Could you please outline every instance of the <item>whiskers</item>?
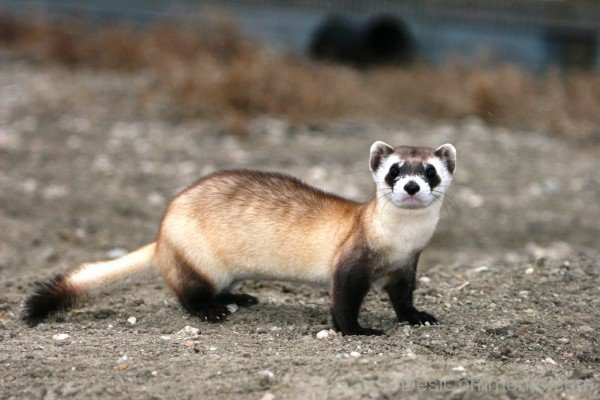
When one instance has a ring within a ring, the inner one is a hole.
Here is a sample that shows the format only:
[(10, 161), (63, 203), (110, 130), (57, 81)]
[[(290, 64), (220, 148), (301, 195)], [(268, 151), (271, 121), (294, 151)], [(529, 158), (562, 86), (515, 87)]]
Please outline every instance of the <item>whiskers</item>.
[[(444, 208), (449, 219), (452, 217), (452, 216), (449, 210), (448, 205), (452, 206), (456, 211), (456, 215), (460, 223), (461, 210), (458, 204), (454, 198), (450, 195), (434, 189), (430, 192), (434, 198), (434, 201), (439, 201)], [(447, 234), (450, 230), (450, 223), (448, 224)]]
[[(455, 199), (451, 195), (434, 189), (434, 190), (431, 191), (432, 195), (435, 199), (434, 201), (439, 200), (445, 208), (448, 213), (448, 210), (446, 202), (455, 209), (458, 216), (460, 217), (461, 211), (460, 207)], [(449, 213), (448, 216), (450, 216)]]
[(385, 188), (381, 189), (379, 188), (378, 187), (377, 192), (382, 192), (382, 194), (377, 194), (377, 199), (378, 201), (382, 199), (385, 201), (381, 209), (380, 216), (380, 223), (382, 228), (384, 228), (383, 221), (383, 216), (385, 208), (391, 201), (389, 194), (393, 194), (393, 190), (390, 188)]
[[(427, 207), (437, 201), (442, 205), (449, 219), (450, 219), (456, 216), (460, 221), (461, 213), (461, 209), (454, 197), (438, 189), (433, 188), (430, 193), (433, 199)], [(383, 220), (385, 211), (389, 204), (393, 202), (391, 197), (394, 193), (393, 188), (377, 185), (375, 195), (376, 201), (380, 203), (380, 223), (383, 228), (384, 225)], [(448, 232), (450, 228), (450, 224), (448, 224)]]

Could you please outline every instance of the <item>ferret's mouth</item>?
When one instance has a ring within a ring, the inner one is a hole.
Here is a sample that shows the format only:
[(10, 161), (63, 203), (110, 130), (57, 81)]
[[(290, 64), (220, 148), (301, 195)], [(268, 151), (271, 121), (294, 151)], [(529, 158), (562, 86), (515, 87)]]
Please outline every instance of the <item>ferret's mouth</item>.
[(405, 208), (422, 208), (427, 207), (428, 203), (419, 197), (413, 196), (403, 195), (405, 196), (399, 196), (393, 199), (394, 204), (400, 207)]

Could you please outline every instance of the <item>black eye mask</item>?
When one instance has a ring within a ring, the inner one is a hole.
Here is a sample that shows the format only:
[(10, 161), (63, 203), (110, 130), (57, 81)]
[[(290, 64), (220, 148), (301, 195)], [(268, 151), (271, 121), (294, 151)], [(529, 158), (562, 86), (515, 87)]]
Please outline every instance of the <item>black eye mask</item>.
[(385, 178), (386, 183), (393, 189), (398, 177), (410, 175), (421, 176), (429, 185), (432, 190), (442, 182), (434, 166), (430, 165), (424, 166), (422, 162), (404, 162), (401, 166), (400, 163), (393, 164), (390, 168)]

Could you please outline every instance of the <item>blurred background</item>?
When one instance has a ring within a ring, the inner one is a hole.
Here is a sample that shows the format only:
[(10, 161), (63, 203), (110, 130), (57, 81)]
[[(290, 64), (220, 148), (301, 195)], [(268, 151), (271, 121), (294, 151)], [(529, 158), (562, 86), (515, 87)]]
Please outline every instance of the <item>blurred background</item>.
[(595, 1), (399, 1), (204, 1), (50, 1), (1, 1), (0, 42), (21, 56), (35, 61), (58, 64), (71, 68), (90, 68), (134, 71), (149, 70), (160, 76), (153, 91), (167, 94), (177, 106), (170, 113), (177, 116), (209, 116), (221, 119), (223, 129), (235, 134), (246, 135), (248, 119), (258, 115), (274, 115), (309, 123), (338, 119), (439, 120), (476, 116), (489, 123), (518, 128), (540, 129), (592, 140), (598, 130), (598, 69), (600, 5)]

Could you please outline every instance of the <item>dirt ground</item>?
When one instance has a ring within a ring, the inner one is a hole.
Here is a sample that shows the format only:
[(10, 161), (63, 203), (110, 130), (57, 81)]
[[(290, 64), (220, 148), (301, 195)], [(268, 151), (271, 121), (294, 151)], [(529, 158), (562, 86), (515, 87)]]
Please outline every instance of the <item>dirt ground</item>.
[[(600, 149), (537, 132), (511, 132), (470, 119), (457, 123), (386, 125), (359, 125), (345, 122), (299, 128), (269, 117), (254, 119), (249, 139), (216, 134), (213, 123), (201, 120), (171, 120), (161, 117), (161, 99), (144, 102), (139, 96), (149, 79), (144, 74), (126, 75), (35, 67), (20, 61), (0, 59), (0, 394), (0, 398), (227, 398), (262, 399), (299, 398), (500, 398), (600, 398), (600, 251), (600, 178), (598, 174)], [(441, 319), (440, 326), (410, 327), (396, 324), (390, 304), (381, 292), (371, 291), (361, 313), (362, 324), (386, 330), (387, 337), (316, 337), (316, 333), (330, 327), (328, 290), (290, 283), (248, 282), (242, 290), (260, 298), (260, 305), (236, 311), (224, 324), (208, 325), (186, 315), (158, 276), (150, 276), (30, 329), (18, 320), (20, 303), (36, 281), (85, 261), (104, 259), (152, 241), (168, 197), (203, 174), (219, 168), (247, 167), (288, 172), (314, 185), (356, 199), (365, 199), (373, 188), (368, 166), (368, 148), (375, 139), (394, 144), (439, 145), (451, 141), (458, 149), (458, 170), (436, 236), (422, 258), (416, 304)]]

